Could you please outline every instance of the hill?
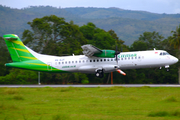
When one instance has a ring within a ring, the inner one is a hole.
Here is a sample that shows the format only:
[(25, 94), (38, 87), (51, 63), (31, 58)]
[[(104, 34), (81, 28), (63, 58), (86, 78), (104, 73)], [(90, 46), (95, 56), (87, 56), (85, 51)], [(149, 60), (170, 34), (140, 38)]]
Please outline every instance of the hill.
[(171, 36), (170, 32), (176, 28), (180, 23), (180, 14), (159, 14), (142, 11), (137, 11), (125, 10), (117, 8), (85, 8), (81, 7), (73, 8), (57, 8), (49, 6), (32, 6), (27, 8), (21, 9), (14, 9), (0, 5), (0, 37), (4, 34), (12, 33), (17, 34), (21, 36), (24, 29), (29, 29), (27, 22), (31, 21), (35, 18), (39, 18), (44, 16), (47, 15), (51, 15), (53, 14), (59, 17), (63, 17), (68, 21), (73, 20), (75, 24), (81, 25), (86, 24), (88, 23), (86, 22), (93, 22), (97, 27), (107, 30), (105, 31), (112, 29), (116, 32), (119, 38), (125, 41), (125, 44), (129, 45), (133, 43), (134, 41), (138, 39), (139, 35), (146, 31), (150, 31), (150, 32), (154, 31), (158, 32), (164, 36), (164, 37)]
[(79, 16), (83, 18), (93, 19), (97, 19), (97, 18), (99, 19), (116, 17), (127, 18), (142, 20), (154, 20), (162, 18), (180, 18), (180, 14), (160, 14), (152, 13), (144, 11), (139, 11), (125, 10), (118, 8), (94, 8), (90, 7), (88, 8), (78, 7), (76, 8), (65, 8), (66, 11), (71, 12), (71, 13)]

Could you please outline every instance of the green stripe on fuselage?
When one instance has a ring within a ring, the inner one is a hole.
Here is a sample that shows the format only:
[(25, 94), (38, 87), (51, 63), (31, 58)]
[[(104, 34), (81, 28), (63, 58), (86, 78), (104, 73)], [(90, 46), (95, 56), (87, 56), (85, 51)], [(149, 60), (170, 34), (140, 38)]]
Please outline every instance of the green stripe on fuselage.
[(13, 61), (13, 63), (7, 63), (6, 66), (9, 67), (13, 67), (18, 68), (31, 70), (38, 71), (49, 72), (53, 72), (58, 73), (58, 72), (62, 73), (66, 73), (66, 71), (63, 71), (58, 69), (51, 66), (51, 64), (46, 64), (39, 60), (35, 57), (37, 53), (34, 52), (34, 54), (29, 51), (22, 42), (17, 35), (11, 34), (5, 34), (7, 35), (3, 35), (3, 37), (6, 43), (12, 59)]
[(51, 66), (48, 65), (39, 60), (28, 60), (30, 61), (26, 61), (11, 63), (7, 63), (6, 66), (9, 67), (13, 67), (17, 68), (26, 69), (37, 71), (47, 72), (58, 73), (67, 73), (67, 71), (60, 70)]

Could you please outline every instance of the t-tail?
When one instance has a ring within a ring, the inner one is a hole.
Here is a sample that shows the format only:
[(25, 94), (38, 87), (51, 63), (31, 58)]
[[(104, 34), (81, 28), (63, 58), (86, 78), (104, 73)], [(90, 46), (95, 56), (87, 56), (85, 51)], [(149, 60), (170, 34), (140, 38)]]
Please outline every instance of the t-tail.
[[(42, 55), (35, 52), (29, 48), (25, 46), (17, 35), (13, 34), (5, 34), (7, 35), (3, 35), (3, 37), (5, 41), (11, 56), (13, 63), (10, 63), (4, 64), (8, 67), (12, 67), (26, 69), (38, 71), (43, 71), (47, 72), (46, 71), (51, 72), (51, 71), (47, 71), (49, 70), (47, 68), (51, 65), (48, 65), (40, 60), (38, 58)], [(53, 70), (55, 71), (58, 69), (54, 69), (52, 68), (52, 73), (53, 71)]]

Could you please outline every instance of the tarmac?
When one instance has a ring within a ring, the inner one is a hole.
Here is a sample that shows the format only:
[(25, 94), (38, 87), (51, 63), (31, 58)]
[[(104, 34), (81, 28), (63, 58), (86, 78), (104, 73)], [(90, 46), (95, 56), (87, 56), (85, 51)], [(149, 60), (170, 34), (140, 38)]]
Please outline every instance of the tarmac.
[(101, 85), (103, 84), (99, 85), (88, 85), (90, 84), (84, 85), (75, 85), (71, 84), (73, 85), (0, 85), (1, 88), (6, 88), (4, 87), (11, 88), (37, 88), (50, 87), (55, 88), (60, 87), (64, 88), (65, 87), (76, 87), (85, 88), (89, 88), (104, 87), (180, 87), (180, 84), (111, 84)]

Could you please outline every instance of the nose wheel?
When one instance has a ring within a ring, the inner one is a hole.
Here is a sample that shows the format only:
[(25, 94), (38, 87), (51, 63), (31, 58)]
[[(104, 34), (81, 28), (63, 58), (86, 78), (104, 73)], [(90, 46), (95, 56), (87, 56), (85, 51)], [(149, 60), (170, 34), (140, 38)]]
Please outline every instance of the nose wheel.
[[(168, 72), (169, 70), (169, 65), (166, 65), (165, 67)], [(158, 68), (161, 69), (162, 69), (162, 67)]]
[(96, 75), (95, 73), (96, 77), (103, 78), (104, 76), (103, 70), (97, 70)]

